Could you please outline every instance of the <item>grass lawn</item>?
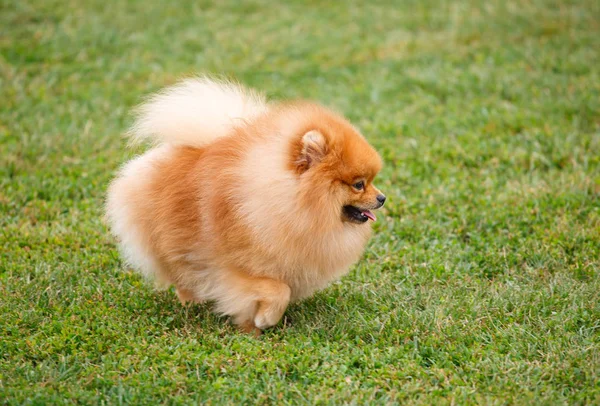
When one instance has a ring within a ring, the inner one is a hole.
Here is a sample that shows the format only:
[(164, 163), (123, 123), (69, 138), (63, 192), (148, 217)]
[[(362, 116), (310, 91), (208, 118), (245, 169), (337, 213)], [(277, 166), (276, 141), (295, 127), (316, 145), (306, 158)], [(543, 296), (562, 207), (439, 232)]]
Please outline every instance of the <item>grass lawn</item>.
[[(0, 2), (0, 400), (0, 404), (102, 403), (106, 404), (211, 403), (321, 403), (526, 404), (600, 403), (600, 2), (593, 0), (570, 1), (512, 0), (356, 2), (273, 1), (185, 1), (9, 0)], [(206, 306), (182, 307), (172, 291), (159, 292), (123, 264), (101, 216), (106, 187), (119, 165), (139, 151), (126, 150), (122, 134), (131, 121), (128, 111), (148, 93), (195, 72), (221, 73), (266, 91), (273, 98), (311, 98), (338, 109), (358, 125), (383, 156), (386, 164), (377, 184), (389, 197), (364, 257), (344, 279), (306, 301), (291, 306), (283, 323), (257, 339), (240, 333)]]

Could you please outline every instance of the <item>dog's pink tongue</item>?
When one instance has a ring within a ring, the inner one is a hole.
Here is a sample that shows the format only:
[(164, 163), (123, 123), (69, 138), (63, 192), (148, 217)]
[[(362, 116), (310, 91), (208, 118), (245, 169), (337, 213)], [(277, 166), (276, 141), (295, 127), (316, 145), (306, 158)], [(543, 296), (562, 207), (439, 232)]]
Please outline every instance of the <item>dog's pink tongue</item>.
[(362, 214), (370, 219), (370, 220), (375, 221), (376, 221), (376, 216), (369, 210), (364, 210), (366, 211), (362, 211)]

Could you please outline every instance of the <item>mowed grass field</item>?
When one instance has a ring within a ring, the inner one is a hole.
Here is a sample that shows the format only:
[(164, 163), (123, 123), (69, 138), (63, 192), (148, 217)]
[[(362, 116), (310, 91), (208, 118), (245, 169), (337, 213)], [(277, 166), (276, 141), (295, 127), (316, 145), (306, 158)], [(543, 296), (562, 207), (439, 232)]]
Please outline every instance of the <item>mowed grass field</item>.
[[(0, 404), (184, 404), (188, 403), (331, 404), (599, 404), (600, 397), (600, 4), (596, 1), (423, 1), (365, 2), (178, 1), (172, 2), (71, 0), (0, 2)], [(347, 115), (382, 154), (386, 165), (376, 184), (389, 196), (363, 258), (344, 279), (309, 299), (291, 306), (283, 323), (257, 339), (240, 333), (225, 320), (211, 314), (209, 306), (182, 307), (171, 290), (159, 292), (124, 264), (102, 218), (106, 186), (122, 162), (143, 150), (127, 150), (122, 136), (131, 120), (128, 112), (149, 93), (194, 73), (223, 74), (264, 90), (272, 99), (313, 98)]]

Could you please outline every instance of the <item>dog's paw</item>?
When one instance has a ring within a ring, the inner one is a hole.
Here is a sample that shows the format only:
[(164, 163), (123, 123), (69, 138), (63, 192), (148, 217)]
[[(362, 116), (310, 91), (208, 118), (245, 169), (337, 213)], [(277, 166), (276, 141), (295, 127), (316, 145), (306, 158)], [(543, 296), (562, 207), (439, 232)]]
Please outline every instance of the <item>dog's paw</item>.
[(281, 318), (281, 314), (278, 312), (269, 311), (270, 309), (265, 310), (267, 311), (259, 311), (256, 315), (254, 319), (254, 323), (256, 327), (262, 330), (273, 326), (277, 324)]
[(182, 305), (188, 305), (192, 303), (194, 303), (201, 304), (205, 302), (204, 300), (197, 298), (191, 290), (176, 288), (176, 293)]
[(238, 325), (238, 327), (243, 333), (255, 335), (253, 336), (258, 337), (262, 334), (262, 330), (258, 328), (255, 325), (252, 321), (248, 321)]

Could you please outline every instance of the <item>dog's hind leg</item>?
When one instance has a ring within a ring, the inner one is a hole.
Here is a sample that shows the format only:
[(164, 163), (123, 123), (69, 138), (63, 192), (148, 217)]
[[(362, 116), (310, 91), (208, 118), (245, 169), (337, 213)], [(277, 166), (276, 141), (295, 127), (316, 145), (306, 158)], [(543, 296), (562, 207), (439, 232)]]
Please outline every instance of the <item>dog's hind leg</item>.
[(204, 299), (200, 299), (195, 295), (194, 291), (186, 288), (176, 287), (176, 293), (182, 305), (185, 305), (191, 303), (196, 303), (201, 304), (205, 302), (205, 300)]

